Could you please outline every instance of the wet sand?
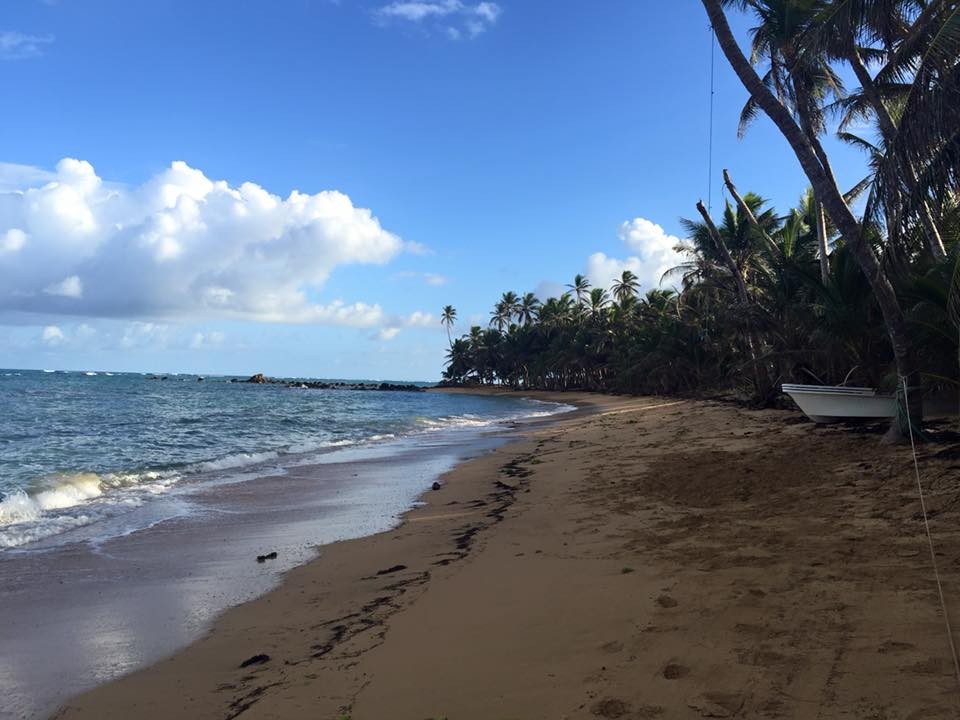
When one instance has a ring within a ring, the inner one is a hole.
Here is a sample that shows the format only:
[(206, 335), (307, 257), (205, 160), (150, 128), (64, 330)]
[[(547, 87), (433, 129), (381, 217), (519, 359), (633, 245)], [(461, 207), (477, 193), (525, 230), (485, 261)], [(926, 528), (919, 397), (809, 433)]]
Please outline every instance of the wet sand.
[[(70, 700), (57, 715), (63, 718), (320, 718), (366, 720), (589, 718), (956, 718), (960, 699), (925, 542), (909, 448), (881, 446), (877, 435), (813, 426), (793, 412), (749, 410), (715, 403), (562, 395), (562, 400), (592, 404), (593, 411), (523, 431), (524, 439), (454, 468), (395, 531), (323, 547), (317, 559), (290, 572), (273, 592), (225, 613), (205, 637), (167, 660)], [(960, 446), (939, 444), (922, 448), (920, 462), (946, 594), (952, 609), (960, 603)]]
[[(466, 458), (479, 455), (502, 443), (504, 439), (467, 432), (434, 432), (428, 436), (344, 449), (308, 459), (311, 464), (292, 465), (278, 476), (279, 467), (244, 468), (242, 472), (183, 485), (107, 522), (90, 525), (0, 555), (0, 603), (5, 617), (0, 633), (0, 720), (47, 717), (68, 697), (160, 660), (204, 635), (219, 613), (261, 595), (280, 583), (283, 573), (316, 557), (316, 546), (389, 529), (436, 477)], [(273, 552), (278, 556), (258, 564), (256, 556)]]

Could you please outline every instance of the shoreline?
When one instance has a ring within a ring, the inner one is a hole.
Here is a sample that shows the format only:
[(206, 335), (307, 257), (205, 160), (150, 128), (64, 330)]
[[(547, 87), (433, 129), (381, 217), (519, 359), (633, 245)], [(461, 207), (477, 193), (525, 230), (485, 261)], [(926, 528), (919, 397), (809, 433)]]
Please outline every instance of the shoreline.
[[(277, 588), (287, 571), (307, 563), (335, 541), (368, 536), (393, 528), (437, 477), (467, 458), (480, 455), (504, 441), (498, 434), (509, 425), (506, 418), (487, 427), (444, 426), (372, 443), (359, 443), (312, 456), (291, 456), (293, 462), (225, 472), (220, 479), (180, 485), (112, 521), (92, 523), (34, 547), (18, 548), (0, 556), (1, 605), (17, 621), (5, 631), (0, 663), (0, 688), (5, 696), (0, 718), (46, 718), (69, 697), (162, 660), (203, 637), (222, 613)], [(528, 414), (552, 409), (525, 403), (502, 403), (505, 417), (514, 413), (513, 406), (529, 407)], [(455, 401), (450, 407), (472, 405)]]
[[(206, 636), (166, 660), (69, 700), (55, 718), (267, 717), (370, 718), (482, 718), (813, 717), (817, 716), (954, 717), (959, 707), (942, 623), (910, 491), (910, 458), (902, 448), (880, 448), (871, 437), (816, 428), (781, 410), (757, 411), (700, 401), (560, 394), (580, 410), (509, 432), (514, 441), (454, 468), (393, 531), (322, 547), (318, 558), (289, 572), (275, 591), (223, 613)], [(935, 510), (934, 528), (948, 600), (960, 594), (959, 493), (948, 483), (952, 462), (935, 448), (922, 454), (921, 465)]]

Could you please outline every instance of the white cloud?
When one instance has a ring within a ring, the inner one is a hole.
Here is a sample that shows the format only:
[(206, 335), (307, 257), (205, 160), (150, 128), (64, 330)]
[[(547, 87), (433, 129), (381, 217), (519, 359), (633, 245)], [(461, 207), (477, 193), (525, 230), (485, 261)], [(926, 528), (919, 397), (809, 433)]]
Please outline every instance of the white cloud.
[(83, 293), (83, 286), (78, 276), (72, 275), (59, 282), (51, 284), (44, 289), (44, 292), (48, 294), (77, 299), (81, 298)]
[(427, 284), (433, 286), (441, 286), (446, 284), (449, 280), (444, 276), (439, 274), (431, 273), (425, 273), (424, 278)]
[(61, 344), (66, 339), (62, 331), (58, 326), (51, 325), (43, 328), (41, 337), (42, 341), (48, 345), (53, 346)]
[(408, 328), (421, 328), (440, 327), (439, 322), (434, 315), (420, 311), (415, 311), (409, 315), (392, 317), (386, 321), (380, 331), (372, 338), (380, 340), (390, 340), (396, 337), (400, 333), (401, 329)]
[(56, 173), (31, 166), (13, 163), (0, 162), (0, 191), (18, 190), (24, 187), (32, 187), (56, 180)]
[(439, 323), (432, 314), (419, 311), (416, 311), (403, 319), (403, 325), (407, 327), (430, 327)]
[(465, 33), (474, 38), (494, 25), (502, 13), (502, 8), (496, 3), (487, 1), (472, 3), (461, 0), (396, 0), (377, 9), (373, 15), (381, 22), (400, 21), (422, 25), (434, 24), (452, 40), (459, 40)]
[(210, 349), (222, 346), (227, 336), (221, 331), (211, 331), (206, 333), (200, 332), (195, 332), (192, 336), (189, 345), (190, 349)]
[(26, 244), (27, 236), (23, 231), (17, 228), (11, 228), (0, 235), (0, 254), (17, 252)]
[[(52, 174), (25, 170), (23, 166), (0, 166), (0, 312), (65, 313), (89, 317), (190, 319), (217, 317), (268, 322), (312, 323), (369, 327), (382, 323), (385, 314), (378, 304), (338, 300), (320, 304), (311, 298), (337, 267), (353, 264), (385, 264), (403, 252), (421, 250), (384, 229), (370, 210), (356, 207), (348, 196), (334, 190), (310, 194), (295, 191), (283, 199), (250, 182), (235, 186), (209, 179), (200, 171), (178, 161), (139, 187), (127, 188), (103, 182), (89, 163), (65, 158)], [(16, 189), (3, 189), (2, 181), (18, 180)]]
[(391, 340), (397, 336), (400, 332), (400, 328), (394, 327), (386, 327), (388, 328), (383, 328), (377, 333), (376, 338), (381, 341), (387, 341)]
[(684, 261), (684, 257), (673, 249), (681, 242), (680, 238), (667, 234), (661, 226), (646, 219), (639, 217), (621, 224), (618, 234), (621, 240), (635, 254), (623, 259), (608, 256), (601, 252), (594, 253), (588, 257), (586, 273), (593, 286), (609, 289), (615, 279), (619, 277), (624, 270), (631, 270), (639, 279), (642, 292), (659, 287), (663, 273)]
[(42, 55), (45, 46), (51, 44), (55, 39), (50, 35), (32, 35), (14, 31), (0, 31), (0, 59), (9, 60), (32, 58)]

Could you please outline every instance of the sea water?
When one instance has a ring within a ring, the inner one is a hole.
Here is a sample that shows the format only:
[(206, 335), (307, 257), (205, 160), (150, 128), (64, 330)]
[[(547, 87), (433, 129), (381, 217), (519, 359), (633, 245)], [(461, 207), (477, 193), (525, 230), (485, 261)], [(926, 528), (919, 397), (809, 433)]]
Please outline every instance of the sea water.
[[(0, 719), (44, 718), (72, 695), (158, 660), (202, 635), (220, 612), (270, 590), (290, 568), (312, 559), (328, 543), (377, 533), (392, 527), (442, 472), (503, 442), (501, 427), (573, 408), (523, 399), (401, 391), (328, 390), (234, 382), (229, 379), (182, 375), (152, 376), (125, 373), (0, 370), (0, 606), (7, 621), (0, 624)], [(277, 559), (258, 564), (254, 558), (273, 550)]]
[(107, 533), (136, 531), (116, 520), (120, 516), (151, 517), (148, 513), (129, 512), (175, 490), (189, 492), (192, 485), (216, 482), (229, 475), (275, 474), (290, 464), (309, 462), (336, 449), (463, 428), (485, 428), (520, 419), (547, 415), (569, 408), (527, 400), (422, 392), (299, 388), (231, 382), (233, 378), (82, 371), (0, 370), (0, 550), (75, 538), (75, 529), (88, 526), (81, 538), (97, 537), (97, 524)]

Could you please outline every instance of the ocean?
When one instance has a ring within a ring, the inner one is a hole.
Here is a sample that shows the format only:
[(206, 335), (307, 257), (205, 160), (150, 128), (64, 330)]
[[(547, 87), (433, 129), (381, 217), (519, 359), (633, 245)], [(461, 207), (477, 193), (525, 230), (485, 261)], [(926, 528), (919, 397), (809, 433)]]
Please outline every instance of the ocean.
[[(321, 390), (230, 382), (234, 378), (187, 375), (158, 376), (132, 373), (0, 370), (0, 548), (17, 547), (67, 534), (76, 529), (106, 521), (172, 491), (190, 493), (198, 484), (221, 481), (227, 473), (272, 473), (339, 448), (370, 444), (446, 430), (488, 427), (522, 418), (548, 415), (558, 408), (529, 400), (401, 391)], [(108, 532), (136, 530), (111, 522)]]
[[(443, 472), (504, 442), (507, 426), (574, 409), (568, 406), (526, 399), (426, 392), (304, 388), (231, 382), (229, 377), (155, 376), (131, 373), (0, 370), (0, 604), (7, 620), (0, 633), (0, 718), (44, 718), (69, 696), (164, 657), (200, 636), (220, 612), (270, 590), (286, 571), (315, 557), (325, 544), (387, 530)], [(277, 560), (255, 563), (256, 555), (273, 551)]]

